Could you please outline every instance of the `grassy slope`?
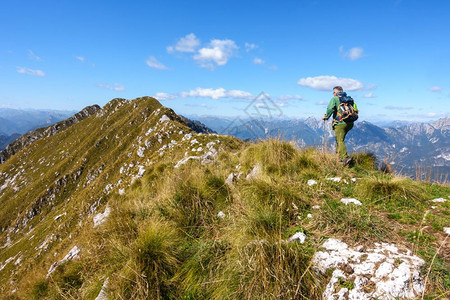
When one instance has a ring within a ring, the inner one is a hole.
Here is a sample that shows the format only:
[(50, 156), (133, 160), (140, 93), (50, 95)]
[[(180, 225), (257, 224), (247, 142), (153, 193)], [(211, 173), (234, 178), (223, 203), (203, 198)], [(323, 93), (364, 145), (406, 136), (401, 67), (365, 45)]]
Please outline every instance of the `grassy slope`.
[[(212, 164), (203, 165), (197, 160), (191, 160), (179, 168), (173, 167), (183, 156), (197, 154), (186, 150), (199, 147), (181, 139), (190, 130), (179, 122), (158, 123), (163, 113), (176, 120), (175, 115), (155, 101), (147, 98), (128, 102), (113, 100), (97, 115), (83, 121), (62, 133), (32, 145), (0, 167), (0, 185), (23, 170), (15, 181), (24, 183), (17, 192), (10, 185), (1, 192), (0, 225), (4, 228), (17, 228), (8, 235), (13, 245), (0, 250), (0, 263), (14, 257), (0, 272), (0, 295), (8, 295), (16, 288), (15, 298), (58, 299), (71, 298), (95, 299), (105, 279), (109, 277), (109, 289), (115, 298), (207, 299), (320, 298), (324, 284), (310, 268), (311, 257), (327, 237), (338, 237), (352, 244), (370, 244), (376, 241), (391, 242), (405, 245), (427, 261), (423, 274), (430, 270), (427, 296), (442, 296), (450, 289), (448, 245), (433, 257), (445, 238), (442, 228), (448, 225), (449, 201), (432, 210), (429, 199), (449, 196), (450, 190), (442, 186), (416, 182), (375, 171), (372, 156), (363, 154), (355, 155), (357, 163), (352, 169), (341, 168), (333, 156), (319, 153), (313, 149), (299, 150), (289, 144), (275, 140), (254, 144), (244, 144), (232, 138), (213, 135), (194, 135), (204, 149), (208, 142), (215, 141), (223, 150)], [(50, 265), (64, 256), (75, 244), (82, 247), (81, 258), (62, 265), (49, 278), (45, 278)], [(113, 210), (105, 224), (93, 230), (92, 210), (97, 207), (96, 213), (103, 211), (106, 202)], [(41, 206), (34, 204), (39, 213), (24, 226), (19, 225), (37, 199), (46, 199)], [(282, 242), (298, 230), (307, 234), (306, 244)], [(362, 207), (344, 206), (338, 201), (343, 197), (354, 197), (364, 202)], [(155, 151), (174, 139), (178, 144), (161, 156)], [(253, 180), (245, 180), (246, 175), (259, 163), (262, 172)], [(225, 184), (225, 180), (231, 172), (243, 174), (232, 186)], [(151, 141), (143, 159), (137, 155), (137, 148), (147, 140)], [(144, 177), (132, 181), (138, 170), (138, 162), (146, 168)], [(157, 130), (173, 132), (159, 144)], [(343, 177), (348, 183), (324, 180), (333, 176)], [(6, 244), (9, 230), (1, 233), (0, 244)], [(110, 193), (103, 192), (108, 184), (115, 184), (122, 180)], [(48, 249), (36, 250), (48, 236)], [(45, 197), (47, 188), (53, 188), (54, 198)], [(310, 179), (318, 180), (318, 184), (310, 187), (305, 183)], [(55, 181), (69, 175), (59, 187)], [(159, 123), (156, 132), (144, 134)], [(216, 216), (220, 210), (227, 216), (222, 219)], [(118, 188), (126, 189), (125, 195), (119, 195)], [(55, 216), (68, 213), (56, 220)], [(320, 209), (311, 209), (318, 204)]]

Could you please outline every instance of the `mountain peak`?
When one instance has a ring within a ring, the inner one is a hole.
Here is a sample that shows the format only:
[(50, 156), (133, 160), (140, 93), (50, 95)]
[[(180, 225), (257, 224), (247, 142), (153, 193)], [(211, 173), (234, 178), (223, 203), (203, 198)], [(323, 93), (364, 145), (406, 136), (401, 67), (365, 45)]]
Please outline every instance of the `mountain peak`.
[[(133, 100), (115, 99), (86, 118), (53, 135), (44, 137), (26, 146), (0, 166), (0, 294), (7, 298), (94, 298), (100, 295), (125, 299), (222, 299), (232, 297), (243, 299), (268, 297), (318, 299), (349, 291), (357, 298), (420, 296), (421, 292), (442, 294), (439, 289), (447, 274), (442, 268), (432, 269), (430, 275), (438, 284), (411, 286), (410, 282), (422, 282), (425, 275), (420, 273), (420, 266), (433, 263), (431, 255), (420, 258), (407, 248), (418, 226), (410, 220), (421, 220), (425, 213), (433, 214), (423, 225), (427, 235), (436, 243), (415, 245), (416, 253), (436, 252), (443, 241), (443, 225), (447, 215), (444, 197), (450, 190), (376, 171), (374, 156), (366, 153), (353, 153), (355, 167), (343, 168), (336, 156), (309, 148), (301, 150), (293, 144), (275, 139), (247, 144), (233, 137), (215, 134), (195, 133), (184, 119), (152, 98), (144, 97)], [(399, 282), (384, 274), (389, 272), (401, 274)], [(364, 257), (376, 255), (376, 262), (369, 265)], [(362, 258), (352, 262), (349, 256)], [(439, 203), (424, 200), (439, 199)], [(302, 130), (310, 130), (305, 124)]]
[(432, 123), (432, 126), (437, 129), (440, 130), (450, 131), (450, 117), (445, 117), (447, 118), (441, 118), (436, 121)]

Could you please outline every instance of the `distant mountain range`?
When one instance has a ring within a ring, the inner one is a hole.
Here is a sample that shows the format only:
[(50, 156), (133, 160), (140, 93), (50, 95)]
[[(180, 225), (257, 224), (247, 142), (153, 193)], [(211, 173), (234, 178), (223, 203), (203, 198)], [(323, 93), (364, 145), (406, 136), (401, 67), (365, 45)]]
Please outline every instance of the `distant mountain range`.
[[(350, 152), (364, 151), (374, 153), (380, 162), (387, 162), (395, 171), (414, 178), (418, 176), (444, 181), (450, 172), (450, 118), (444, 118), (431, 123), (424, 123), (402, 122), (396, 121), (378, 126), (366, 121), (357, 121), (353, 130), (350, 131), (347, 137), (347, 146)], [(325, 135), (326, 146), (334, 152), (334, 137), (331, 127), (331, 122), (327, 122), (324, 132), (324, 122), (313, 117), (306, 119), (265, 119), (225, 118), (208, 116), (204, 117), (192, 116), (190, 117), (200, 121), (217, 133), (232, 135), (242, 139), (256, 140), (272, 137), (295, 141), (300, 147), (323, 147)]]
[[(347, 145), (350, 152), (366, 151), (375, 154), (379, 162), (386, 162), (397, 172), (415, 178), (419, 176), (445, 181), (450, 171), (450, 118), (444, 118), (431, 123), (418, 123), (403, 121), (396, 121), (381, 123), (376, 125), (366, 121), (357, 121), (353, 130), (349, 132), (347, 139)], [(325, 132), (323, 121), (312, 117), (305, 119), (238, 118), (210, 116), (188, 116), (185, 120), (191, 128), (208, 132), (210, 128), (212, 132), (231, 135), (244, 140), (252, 140), (265, 139), (269, 137), (295, 141), (300, 147), (311, 147), (322, 148), (324, 144), (324, 136), (328, 151), (334, 151), (334, 135), (332, 131), (330, 122), (326, 123)], [(67, 111), (45, 110), (19, 110), (2, 108), (0, 112), (0, 150), (4, 149), (21, 135), (37, 128), (48, 126), (70, 117), (74, 113)]]
[[(384, 173), (376, 169), (372, 155), (359, 155), (353, 168), (346, 168), (338, 164), (335, 156), (315, 150), (299, 150), (291, 143), (277, 141), (245, 142), (232, 136), (216, 134), (198, 121), (192, 121), (180, 116), (150, 96), (131, 100), (115, 98), (101, 108), (97, 104), (87, 107), (66, 120), (24, 134), (0, 154), (0, 299), (331, 299), (335, 296), (348, 299), (407, 299), (444, 295), (449, 286), (445, 281), (449, 274), (448, 246), (445, 242), (450, 210), (447, 204), (450, 188), (418, 182)], [(435, 157), (448, 148), (448, 119), (429, 124), (414, 124), (392, 129), (383, 129), (366, 122), (358, 122), (350, 137), (349, 144), (353, 147), (368, 147), (379, 155), (394, 150), (409, 158), (416, 151), (420, 158), (427, 154), (438, 162), (447, 162), (448, 158)], [(250, 138), (291, 135), (300, 144), (321, 144), (322, 132), (329, 143), (333, 135), (321, 120), (310, 118), (306, 120), (251, 121), (246, 123), (240, 119), (211, 123)], [(419, 226), (430, 243), (416, 243), (414, 237)], [(435, 268), (424, 268), (439, 260)], [(347, 297), (350, 288), (355, 297)], [(375, 257), (369, 264), (365, 257)]]
[(46, 110), (22, 109), (0, 108), (0, 150), (3, 150), (7, 145), (11, 143), (21, 135), (38, 128), (45, 127), (68, 118), (76, 112), (72, 111)]

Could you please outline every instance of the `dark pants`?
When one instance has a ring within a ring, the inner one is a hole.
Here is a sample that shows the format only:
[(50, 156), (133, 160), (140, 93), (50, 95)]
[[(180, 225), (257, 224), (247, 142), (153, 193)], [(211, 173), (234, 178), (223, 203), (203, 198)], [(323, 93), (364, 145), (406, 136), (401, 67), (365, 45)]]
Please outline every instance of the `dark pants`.
[(349, 131), (353, 128), (353, 123), (346, 123), (344, 124), (334, 125), (334, 129), (336, 140), (336, 152), (341, 160), (345, 160), (348, 156), (347, 149), (345, 143), (345, 137)]

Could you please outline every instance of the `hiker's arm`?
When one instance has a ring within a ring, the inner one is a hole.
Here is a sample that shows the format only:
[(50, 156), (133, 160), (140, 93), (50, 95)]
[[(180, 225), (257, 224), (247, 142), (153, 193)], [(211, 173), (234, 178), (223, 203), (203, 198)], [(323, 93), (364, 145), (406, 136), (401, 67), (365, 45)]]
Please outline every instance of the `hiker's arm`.
[(327, 107), (327, 110), (325, 116), (324, 116), (327, 121), (333, 113), (335, 109), (335, 103), (334, 98), (332, 98), (329, 103)]

